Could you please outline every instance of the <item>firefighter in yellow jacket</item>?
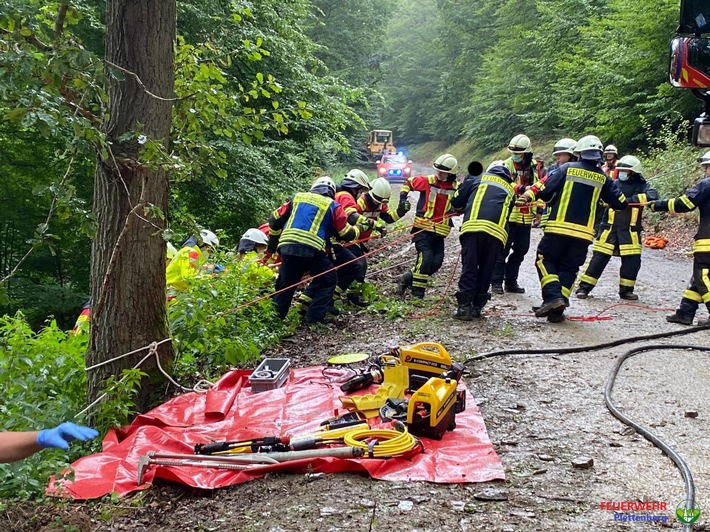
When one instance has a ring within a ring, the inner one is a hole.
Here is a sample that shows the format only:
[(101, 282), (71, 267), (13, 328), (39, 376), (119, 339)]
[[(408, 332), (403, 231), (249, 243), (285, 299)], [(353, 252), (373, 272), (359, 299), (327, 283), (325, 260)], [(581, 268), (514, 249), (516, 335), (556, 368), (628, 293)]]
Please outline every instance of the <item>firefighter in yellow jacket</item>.
[(564, 321), (564, 309), (568, 306), (569, 296), (579, 269), (585, 261), (588, 248), (594, 237), (594, 222), (599, 199), (603, 200), (613, 208), (619, 210), (627, 207), (626, 199), (614, 182), (600, 168), (603, 145), (596, 136), (591, 135), (580, 138), (575, 149), (580, 161), (565, 164), (548, 174), (547, 180), (524, 193), (518, 200), (519, 204), (528, 203), (538, 198), (549, 203), (550, 215), (543, 237), (538, 245), (536, 265), (541, 285), (543, 303), (535, 309), (535, 317), (547, 317), (550, 322)]
[(410, 177), (401, 188), (399, 205), (397, 211), (398, 216), (403, 216), (409, 209), (408, 195), (410, 191), (419, 192), (415, 218), (412, 231), (415, 235), (412, 240), (417, 250), (417, 260), (413, 268), (399, 277), (399, 290), (401, 295), (410, 287), (414, 298), (423, 299), (431, 275), (437, 272), (443, 264), (444, 254), (444, 242), (452, 227), (451, 216), (451, 200), (457, 189), (456, 174), (459, 164), (452, 154), (443, 154), (434, 161), (435, 175)]
[(204, 229), (200, 231), (199, 240), (195, 237), (190, 237), (183, 245), (168, 265), (166, 269), (166, 281), (167, 287), (180, 291), (186, 290), (190, 279), (198, 275), (199, 271), (207, 261), (210, 251), (219, 245), (219, 238), (211, 231)]

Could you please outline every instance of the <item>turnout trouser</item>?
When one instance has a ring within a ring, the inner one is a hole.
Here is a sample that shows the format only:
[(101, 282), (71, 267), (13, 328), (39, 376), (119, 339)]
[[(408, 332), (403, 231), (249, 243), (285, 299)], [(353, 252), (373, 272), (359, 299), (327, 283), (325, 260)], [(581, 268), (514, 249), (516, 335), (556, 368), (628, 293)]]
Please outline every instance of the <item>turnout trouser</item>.
[(620, 230), (602, 227), (599, 238), (594, 244), (592, 257), (584, 273), (580, 278), (579, 288), (589, 292), (597, 283), (612, 255), (621, 255), (619, 290), (620, 294), (633, 291), (641, 265), (641, 248), (640, 233), (636, 231)]
[(462, 233), (460, 237), (462, 269), (458, 287), (459, 293), (469, 295), (473, 298), (487, 294), (496, 261), (503, 248), (502, 242), (493, 236), (482, 232)]
[(561, 298), (568, 299), (580, 268), (584, 263), (589, 245), (588, 241), (567, 236), (549, 234), (545, 234), (538, 245), (537, 252), (536, 267), (540, 281), (543, 301), (545, 303)]
[(273, 300), (277, 307), (278, 313), (281, 319), (285, 318), (290, 307), (292, 299), (297, 287), (292, 285), (298, 283), (306, 272), (310, 272), (312, 277), (327, 271), (327, 272), (311, 280), (310, 284), (304, 293), (310, 303), (307, 314), (308, 323), (324, 322), (327, 310), (333, 295), (337, 281), (337, 272), (332, 269), (333, 265), (324, 252), (319, 252), (311, 257), (307, 257), (285, 254), (281, 254), (282, 260), (276, 284), (276, 291), (289, 287), (288, 289), (274, 295)]
[(445, 239), (444, 237), (428, 231), (424, 231), (415, 235), (413, 239), (417, 253), (417, 260), (412, 271), (413, 276), (412, 287), (413, 294), (423, 296), (429, 281), (430, 276), (437, 272), (442, 266), (444, 257)]
[(710, 313), (710, 253), (696, 253), (694, 256), (693, 269), (693, 273), (688, 286), (683, 294), (677, 313), (688, 317), (693, 318), (700, 304), (704, 303)]
[(492, 285), (501, 285), (504, 281), (509, 284), (513, 285), (517, 284), (520, 268), (530, 247), (531, 231), (531, 225), (515, 223), (508, 223), (508, 239), (502, 252), (499, 256), (496, 263), (492, 278)]
[(333, 251), (335, 256), (334, 265), (339, 267), (337, 270), (337, 286), (341, 291), (345, 291), (354, 281), (363, 282), (365, 277), (366, 269), (366, 260), (362, 257), (362, 253), (357, 245), (352, 245), (345, 247), (341, 245), (335, 245)]

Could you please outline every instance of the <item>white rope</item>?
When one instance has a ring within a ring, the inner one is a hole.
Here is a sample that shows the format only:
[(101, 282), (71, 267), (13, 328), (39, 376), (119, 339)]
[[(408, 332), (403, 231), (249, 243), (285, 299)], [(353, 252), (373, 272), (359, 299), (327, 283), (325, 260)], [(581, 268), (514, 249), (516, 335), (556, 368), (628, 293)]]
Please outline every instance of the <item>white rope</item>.
[[(205, 379), (200, 380), (191, 388), (185, 387), (178, 383), (163, 369), (158, 352), (158, 346), (173, 339), (167, 338), (158, 342), (153, 342), (148, 345), (91, 366), (85, 368), (86, 372), (122, 359), (131, 355), (147, 349), (149, 350), (148, 354), (141, 359), (132, 369), (137, 369), (148, 359), (155, 356), (158, 370), (163, 374), (168, 381), (181, 390), (188, 392), (193, 391), (199, 393), (207, 393), (215, 384)], [(104, 393), (81, 411), (75, 415), (75, 419), (81, 417), (104, 399), (109, 393)], [(125, 374), (118, 382), (122, 382), (126, 378)]]

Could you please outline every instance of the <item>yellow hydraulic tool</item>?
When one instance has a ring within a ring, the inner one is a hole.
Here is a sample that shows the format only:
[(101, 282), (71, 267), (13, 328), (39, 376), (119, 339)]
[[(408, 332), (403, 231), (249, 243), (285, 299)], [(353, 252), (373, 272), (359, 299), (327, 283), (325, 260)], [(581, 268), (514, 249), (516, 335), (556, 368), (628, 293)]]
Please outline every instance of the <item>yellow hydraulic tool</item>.
[(381, 383), (376, 393), (356, 396), (341, 396), (340, 400), (343, 406), (349, 410), (362, 412), (368, 419), (378, 417), (380, 408), (384, 405), (388, 398), (392, 398), (403, 399), (406, 390), (409, 384), (409, 377), (407, 369), (398, 358), (386, 355), (382, 355), (381, 360), (382, 366), (381, 370), (382, 374)]
[(399, 356), (401, 363), (408, 369), (409, 384), (408, 388), (411, 390), (416, 390), (425, 383), (431, 377), (439, 377), (442, 373), (451, 369), (453, 361), (449, 353), (441, 344), (430, 342), (424, 342), (409, 346), (402, 346), (394, 349), (392, 355)]

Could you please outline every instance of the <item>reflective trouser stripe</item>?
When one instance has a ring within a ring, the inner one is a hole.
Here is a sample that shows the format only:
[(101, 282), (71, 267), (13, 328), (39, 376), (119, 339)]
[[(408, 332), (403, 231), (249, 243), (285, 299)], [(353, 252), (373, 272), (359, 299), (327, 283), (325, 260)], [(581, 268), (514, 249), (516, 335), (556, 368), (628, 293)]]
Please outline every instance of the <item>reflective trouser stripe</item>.
[(594, 286), (598, 283), (598, 279), (595, 278), (585, 273), (585, 274), (581, 275), (579, 279), (580, 283), (585, 283)]
[(625, 287), (629, 287), (633, 288), (635, 286), (636, 280), (620, 278), (619, 283), (620, 286)]

